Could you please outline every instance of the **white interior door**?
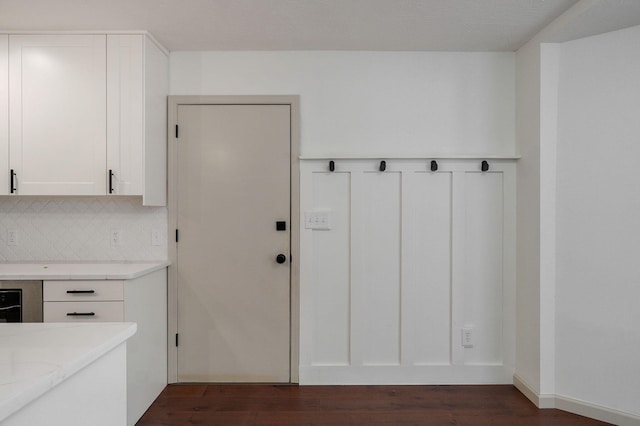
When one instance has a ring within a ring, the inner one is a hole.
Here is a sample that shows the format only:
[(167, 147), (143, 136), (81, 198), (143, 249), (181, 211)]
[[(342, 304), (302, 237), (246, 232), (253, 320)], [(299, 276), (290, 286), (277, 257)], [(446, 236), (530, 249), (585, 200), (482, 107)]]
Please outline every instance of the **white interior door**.
[[(179, 105), (178, 110), (179, 137), (177, 141), (177, 219), (179, 234), (177, 249), (177, 308), (179, 342), (177, 352), (178, 382), (288, 382), (290, 378), (290, 156), (291, 130), (289, 105)], [(276, 222), (284, 222), (285, 230), (278, 230)]]

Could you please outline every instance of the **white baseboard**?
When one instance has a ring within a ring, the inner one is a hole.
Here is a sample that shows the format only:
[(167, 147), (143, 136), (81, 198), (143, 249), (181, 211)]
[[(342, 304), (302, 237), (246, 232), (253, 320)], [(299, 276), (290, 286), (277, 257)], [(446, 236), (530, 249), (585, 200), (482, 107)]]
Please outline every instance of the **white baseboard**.
[(572, 413), (621, 426), (640, 426), (640, 416), (638, 416), (606, 407), (562, 396), (555, 395), (555, 408)]
[(500, 365), (457, 365), (443, 364), (441, 365), (417, 365), (401, 366), (397, 365), (385, 366), (378, 365), (366, 366), (340, 365), (325, 365), (301, 366), (299, 376), (300, 385), (386, 385), (457, 384), (512, 384), (513, 368)]
[(537, 407), (541, 409), (555, 408), (555, 395), (551, 394), (540, 394), (531, 386), (525, 381), (516, 374), (514, 374), (513, 379), (514, 386), (525, 396)]
[(531, 386), (516, 374), (513, 377), (514, 386), (526, 397), (540, 409), (545, 409), (554, 408), (620, 426), (640, 426), (640, 416), (606, 407), (567, 397), (554, 394), (540, 394)]

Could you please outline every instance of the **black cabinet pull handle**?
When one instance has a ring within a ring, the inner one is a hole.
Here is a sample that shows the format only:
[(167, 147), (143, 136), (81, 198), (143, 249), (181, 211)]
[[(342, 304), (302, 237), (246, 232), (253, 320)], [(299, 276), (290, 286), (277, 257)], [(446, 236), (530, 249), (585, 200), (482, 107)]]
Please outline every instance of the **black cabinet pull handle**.
[(72, 312), (65, 315), (70, 316), (95, 316), (95, 313), (93, 312)]
[(112, 194), (113, 192), (113, 178), (114, 174), (112, 169), (109, 169), (108, 175), (109, 185), (109, 189), (108, 187), (109, 194)]
[(336, 171), (335, 170), (335, 163), (332, 159), (330, 162), (329, 160), (329, 170), (332, 172)]
[(485, 160), (483, 160), (481, 164), (481, 171), (484, 172), (488, 171), (489, 169), (489, 163)]
[(16, 174), (13, 168), (10, 171), (10, 193), (15, 193), (17, 189), (15, 185), (16, 181)]
[(438, 165), (437, 161), (433, 160), (432, 160), (430, 164), (430, 169), (433, 173), (434, 172), (438, 170)]
[(279, 264), (283, 264), (286, 260), (286, 256), (283, 254), (278, 254), (276, 257), (276, 262)]
[(385, 162), (384, 160), (380, 162), (379, 170), (380, 172), (384, 172), (386, 169), (386, 160)]
[(69, 294), (94, 294), (95, 292), (95, 290), (67, 290), (66, 293)]

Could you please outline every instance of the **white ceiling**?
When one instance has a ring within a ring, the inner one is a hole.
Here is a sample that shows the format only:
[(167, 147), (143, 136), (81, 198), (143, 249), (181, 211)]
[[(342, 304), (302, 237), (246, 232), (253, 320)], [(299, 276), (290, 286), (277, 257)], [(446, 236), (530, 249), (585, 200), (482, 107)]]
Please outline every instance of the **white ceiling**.
[[(170, 51), (199, 50), (372, 50), (425, 51), (515, 51), (553, 20), (579, 1), (577, 0), (0, 0), (0, 29), (12, 31), (35, 30), (148, 30)], [(589, 11), (583, 18), (572, 22), (560, 37), (571, 37), (575, 32), (582, 36), (640, 24), (640, 0), (582, 0), (577, 6)]]

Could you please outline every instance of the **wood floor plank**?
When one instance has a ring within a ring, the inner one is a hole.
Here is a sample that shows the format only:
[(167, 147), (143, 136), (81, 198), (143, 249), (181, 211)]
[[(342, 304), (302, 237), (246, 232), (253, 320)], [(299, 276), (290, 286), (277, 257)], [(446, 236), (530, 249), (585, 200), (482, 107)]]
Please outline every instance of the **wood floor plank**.
[(143, 426), (218, 425), (225, 426), (247, 425), (310, 426), (384, 425), (391, 426), (416, 425), (503, 426), (593, 426), (607, 424), (558, 410), (539, 410), (511, 385), (455, 386), (307, 386), (285, 385), (224, 385), (204, 384), (184, 385), (168, 385), (137, 424)]

